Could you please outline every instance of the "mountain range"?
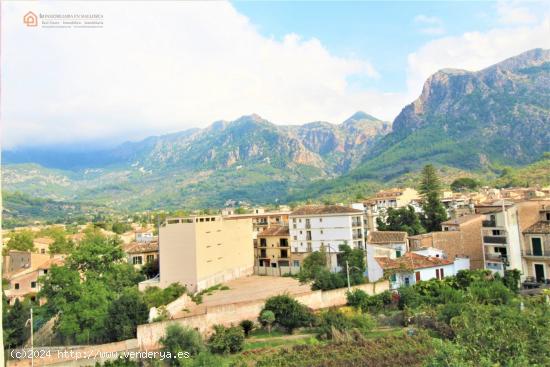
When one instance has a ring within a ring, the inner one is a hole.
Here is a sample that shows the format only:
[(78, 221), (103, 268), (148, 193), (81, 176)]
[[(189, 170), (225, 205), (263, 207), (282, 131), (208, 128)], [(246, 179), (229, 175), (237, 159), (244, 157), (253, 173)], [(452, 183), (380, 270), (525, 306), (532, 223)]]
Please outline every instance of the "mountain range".
[(45, 149), (23, 149), (3, 152), (3, 191), (9, 193), (18, 192), (24, 195), (58, 201), (101, 203), (109, 208), (132, 209), (222, 207), (228, 199), (261, 204), (314, 199), (340, 192), (340, 197), (353, 194), (361, 195), (415, 173), (426, 163), (435, 163), (440, 169), (459, 174), (494, 175), (501, 166), (520, 166), (534, 162), (550, 149), (550, 50), (534, 49), (477, 72), (449, 69), (439, 71), (428, 78), (418, 99), (405, 107), (391, 124), (360, 111), (338, 125), (321, 121), (300, 125), (277, 125), (256, 115), (244, 116), (234, 121), (218, 121), (203, 129), (191, 129), (168, 135), (150, 137), (138, 142), (128, 142), (111, 149), (79, 152)]

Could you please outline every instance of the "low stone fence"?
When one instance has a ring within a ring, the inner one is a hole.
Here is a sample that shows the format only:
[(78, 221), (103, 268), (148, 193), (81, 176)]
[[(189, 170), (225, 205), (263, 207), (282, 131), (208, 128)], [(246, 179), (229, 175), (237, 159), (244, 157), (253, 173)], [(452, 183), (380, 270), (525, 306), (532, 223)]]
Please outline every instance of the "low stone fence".
[[(137, 331), (138, 346), (140, 350), (155, 350), (160, 348), (159, 340), (165, 335), (166, 326), (173, 324), (178, 324), (192, 328), (197, 330), (204, 335), (208, 334), (214, 325), (219, 324), (226, 325), (237, 324), (244, 319), (256, 320), (265, 303), (265, 299), (252, 301), (213, 306), (205, 308), (204, 313), (182, 318), (147, 324), (139, 325)], [(346, 296), (347, 288), (326, 291), (311, 291), (293, 296), (298, 301), (315, 310), (336, 306), (341, 306), (346, 304), (347, 300)], [(364, 284), (352, 287), (354, 289), (360, 289), (371, 295), (380, 293), (389, 289), (389, 282), (384, 281), (382, 282)]]
[(254, 274), (258, 275), (275, 276), (291, 275), (295, 275), (299, 273), (301, 269), (300, 267), (286, 266), (280, 266), (276, 268), (260, 266), (254, 266)]

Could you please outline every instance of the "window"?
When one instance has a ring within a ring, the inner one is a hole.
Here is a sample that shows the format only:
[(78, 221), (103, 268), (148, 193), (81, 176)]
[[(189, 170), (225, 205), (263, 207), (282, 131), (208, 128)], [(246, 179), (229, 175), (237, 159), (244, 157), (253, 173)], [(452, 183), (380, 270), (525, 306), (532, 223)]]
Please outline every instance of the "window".
[(324, 233), (323, 230), (320, 230), (320, 234), (323, 234)]
[(396, 274), (391, 274), (390, 280), (392, 281), (390, 282), (396, 282), (397, 279)]
[(319, 218), (319, 222), (322, 222), (323, 220), (323, 218)]
[(550, 212), (547, 212), (546, 215), (546, 220), (549, 221), (550, 221)]
[(288, 250), (281, 250), (280, 253), (280, 257), (283, 258), (288, 258)]
[(154, 261), (154, 255), (147, 255), (147, 263), (150, 263)]
[(436, 279), (440, 279), (440, 274), (439, 269), (436, 269)]
[(308, 240), (312, 240), (311, 231), (307, 231), (306, 234), (306, 239)]
[(288, 247), (288, 240), (285, 238), (281, 238), (280, 241), (280, 247)]
[(297, 236), (293, 236), (293, 239), (296, 240), (297, 240)]
[(535, 256), (542, 256), (543, 254), (543, 252), (541, 238), (533, 237), (531, 239), (532, 255)]
[(266, 247), (266, 240), (265, 238), (261, 238), (260, 241), (260, 246), (262, 247)]
[(296, 223), (296, 218), (294, 218), (292, 219), (293, 223)]
[(299, 267), (300, 265), (300, 261), (298, 260), (294, 260), (293, 262), (293, 266), (295, 267)]
[(142, 256), (134, 256), (133, 259), (133, 263), (134, 265), (138, 265), (142, 264)]
[(48, 273), (48, 269), (44, 269), (43, 272), (43, 274), (47, 274)]
[(442, 280), (444, 277), (444, 270), (442, 267), (440, 270), (440, 276)]
[(293, 224), (293, 229), (297, 229), (297, 225), (295, 224)]
[(401, 251), (400, 250), (396, 250), (396, 257), (401, 257)]
[(19, 283), (15, 283), (14, 286), (14, 287), (16, 290), (20, 289), (20, 287)]
[(36, 288), (36, 281), (32, 281), (31, 284), (31, 288)]
[(43, 247), (41, 250), (41, 254), (45, 254), (46, 252), (46, 251)]

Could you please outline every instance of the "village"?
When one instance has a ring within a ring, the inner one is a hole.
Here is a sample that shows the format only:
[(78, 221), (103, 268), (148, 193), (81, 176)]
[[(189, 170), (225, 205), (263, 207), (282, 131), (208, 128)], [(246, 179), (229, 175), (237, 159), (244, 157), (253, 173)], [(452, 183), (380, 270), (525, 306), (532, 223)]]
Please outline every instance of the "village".
[[(501, 278), (515, 271), (519, 290), (525, 294), (537, 294), (550, 285), (550, 188), (483, 188), (473, 191), (439, 191), (438, 200), (444, 210), (444, 220), (430, 230), (423, 228), (418, 220), (424, 213), (428, 193), (409, 188), (384, 189), (361, 201), (346, 204), (309, 204), (292, 207), (284, 205), (273, 208), (228, 206), (213, 214), (192, 214), (184, 217), (168, 216), (161, 220), (152, 216), (149, 222), (134, 222), (131, 217), (106, 229), (91, 223), (79, 224), (36, 225), (3, 231), (3, 279), (5, 300), (9, 305), (29, 301), (39, 306), (49, 303), (41, 291), (52, 268), (63, 267), (71, 252), (93, 231), (106, 238), (116, 238), (124, 254), (122, 260), (144, 276), (137, 287), (144, 295), (155, 289), (170, 291), (182, 286), (175, 296), (148, 309), (147, 323), (137, 326), (137, 337), (123, 345), (102, 344), (101, 350), (159, 350), (168, 325), (174, 322), (191, 327), (207, 336), (218, 323), (229, 326), (257, 317), (267, 299), (283, 294), (293, 297), (314, 311), (349, 304), (349, 291), (359, 289), (374, 297), (381, 292), (396, 292), (419, 283), (454, 277), (462, 271), (485, 270)], [(304, 270), (322, 255), (323, 273), (332, 282), (323, 281), (321, 274), (307, 277)], [(361, 259), (351, 265), (352, 253), (360, 254)], [(32, 243), (28, 249), (16, 248), (26, 241)], [(49, 345), (38, 337), (38, 344)], [(50, 334), (55, 324), (49, 321)]]

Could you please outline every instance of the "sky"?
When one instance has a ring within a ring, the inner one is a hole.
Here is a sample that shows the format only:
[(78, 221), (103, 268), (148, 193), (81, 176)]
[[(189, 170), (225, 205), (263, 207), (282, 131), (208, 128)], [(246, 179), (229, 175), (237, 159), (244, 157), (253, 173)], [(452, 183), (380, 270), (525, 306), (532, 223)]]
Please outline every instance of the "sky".
[[(441, 68), (459, 68), (476, 71), (533, 48), (550, 48), (550, 2), (412, 2), (190, 2), (33, 2), (3, 1), (1, 11), (1, 149), (47, 146), (101, 147), (196, 127), (204, 127), (218, 120), (233, 120), (243, 115), (255, 113), (277, 124), (300, 124), (319, 120), (338, 123), (360, 110), (391, 122), (404, 106), (419, 96), (426, 78)], [(23, 17), (29, 11), (36, 13), (101, 13), (105, 24), (102, 29), (56, 29), (24, 26)]]

